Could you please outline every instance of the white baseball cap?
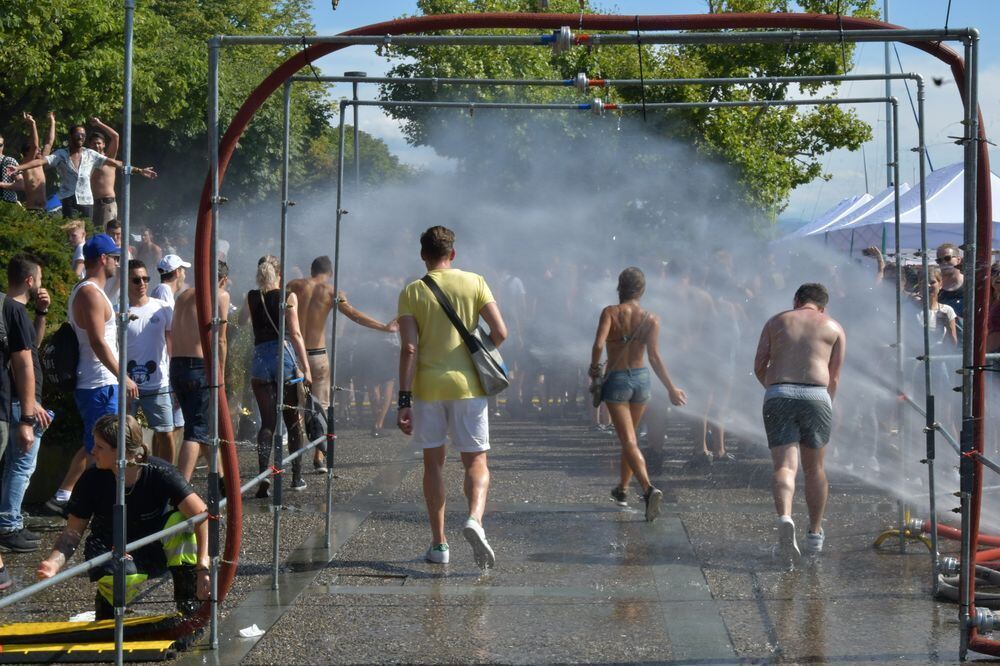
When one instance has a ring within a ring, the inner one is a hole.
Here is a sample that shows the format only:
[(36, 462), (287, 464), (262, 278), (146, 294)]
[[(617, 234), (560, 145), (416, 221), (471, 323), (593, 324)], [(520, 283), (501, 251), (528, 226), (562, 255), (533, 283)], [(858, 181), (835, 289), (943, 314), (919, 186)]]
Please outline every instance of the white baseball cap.
[(169, 273), (174, 271), (181, 267), (190, 268), (191, 264), (182, 260), (177, 254), (168, 254), (163, 257), (158, 264), (157, 268), (160, 273)]

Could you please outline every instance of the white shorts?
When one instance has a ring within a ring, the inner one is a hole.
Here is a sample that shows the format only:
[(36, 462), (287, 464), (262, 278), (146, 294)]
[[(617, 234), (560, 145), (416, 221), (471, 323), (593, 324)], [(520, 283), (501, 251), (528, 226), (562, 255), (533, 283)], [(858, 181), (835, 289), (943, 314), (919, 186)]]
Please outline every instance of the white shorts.
[(436, 448), (445, 445), (450, 437), (452, 446), (461, 452), (482, 452), (490, 449), (489, 440), (488, 403), (485, 396), (467, 399), (435, 401), (413, 401), (413, 442), (416, 447), (426, 449)]

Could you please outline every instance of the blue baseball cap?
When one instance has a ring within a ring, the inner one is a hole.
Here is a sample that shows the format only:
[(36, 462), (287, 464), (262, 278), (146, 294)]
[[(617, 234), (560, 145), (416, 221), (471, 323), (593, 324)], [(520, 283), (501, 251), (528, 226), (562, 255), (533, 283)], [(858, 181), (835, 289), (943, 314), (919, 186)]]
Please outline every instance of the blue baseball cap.
[(96, 234), (85, 242), (83, 248), (83, 253), (85, 260), (91, 261), (98, 258), (102, 255), (107, 255), (120, 256), (121, 249), (108, 234)]

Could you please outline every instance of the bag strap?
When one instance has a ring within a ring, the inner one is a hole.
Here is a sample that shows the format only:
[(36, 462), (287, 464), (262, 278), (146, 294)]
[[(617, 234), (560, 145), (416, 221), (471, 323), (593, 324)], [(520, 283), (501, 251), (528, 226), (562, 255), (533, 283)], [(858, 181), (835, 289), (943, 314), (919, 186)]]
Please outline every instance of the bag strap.
[(451, 322), (462, 338), (471, 355), (480, 348), (478, 343), (458, 316), (447, 297), (437, 284), (428, 274), (421, 278), (421, 279), (434, 295)]
[(3, 351), (6, 355), (7, 347), (7, 324), (6, 319), (3, 315), (3, 308), (7, 297), (6, 293), (0, 291), (0, 345), (2, 345)]
[(265, 315), (277, 334), (280, 335), (280, 330), (269, 313), (266, 302), (265, 295), (263, 291), (257, 290), (260, 297), (262, 310), (263, 310)]

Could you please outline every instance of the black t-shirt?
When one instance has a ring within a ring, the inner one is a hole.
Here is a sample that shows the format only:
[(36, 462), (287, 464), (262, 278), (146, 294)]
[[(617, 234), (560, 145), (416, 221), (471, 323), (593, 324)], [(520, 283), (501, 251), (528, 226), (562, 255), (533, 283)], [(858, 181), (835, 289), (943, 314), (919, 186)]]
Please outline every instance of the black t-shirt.
[(954, 290), (940, 290), (938, 298), (939, 303), (951, 306), (955, 311), (956, 315), (960, 318), (964, 318), (964, 286)]
[[(20, 303), (7, 296), (4, 300), (2, 311), (2, 316), (5, 322), (7, 339), (5, 345), (0, 344), (0, 368), (6, 368), (10, 362), (10, 354), (34, 348), (34, 332), (25, 307)], [(11, 373), (7, 371), (0, 371), (0, 421), (10, 422), (10, 407), (12, 399), (18, 397), (12, 381)], [(36, 382), (40, 368), (36, 365)]]
[[(126, 489), (127, 537), (130, 542), (162, 530), (166, 518), (184, 499), (194, 492), (191, 486), (174, 466), (159, 458), (149, 457), (147, 465), (143, 466), (138, 479), (134, 485)], [(112, 514), (116, 499), (116, 480), (113, 472), (92, 467), (87, 469), (76, 484), (66, 509), (68, 513), (81, 518), (90, 518), (91, 539), (105, 540), (109, 548), (113, 542), (113, 523)]]

